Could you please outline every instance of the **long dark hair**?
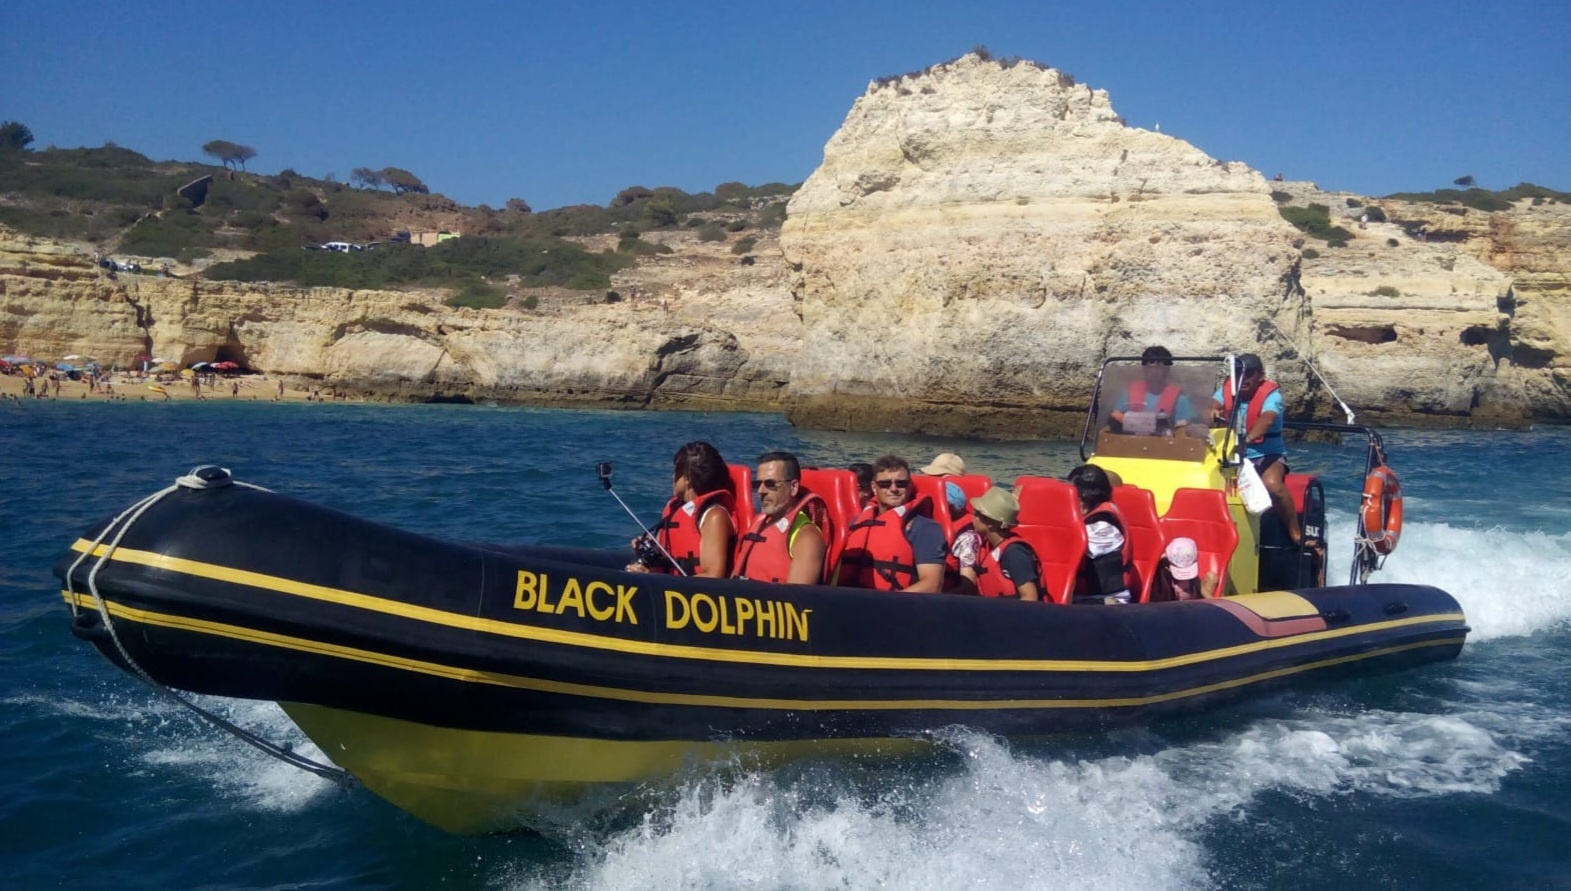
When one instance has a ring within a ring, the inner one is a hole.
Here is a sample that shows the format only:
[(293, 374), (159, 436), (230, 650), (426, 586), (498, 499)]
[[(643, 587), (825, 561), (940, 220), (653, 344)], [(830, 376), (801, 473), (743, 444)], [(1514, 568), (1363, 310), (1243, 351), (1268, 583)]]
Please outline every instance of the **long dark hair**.
[(1097, 466), (1088, 464), (1077, 467), (1068, 474), (1067, 478), (1077, 489), (1083, 509), (1088, 510), (1093, 507), (1112, 500), (1113, 488), (1111, 481), (1104, 470)]
[(686, 475), (694, 491), (700, 495), (730, 487), (730, 476), (725, 460), (714, 446), (705, 441), (694, 441), (685, 444), (678, 449), (673, 458), (673, 479)]

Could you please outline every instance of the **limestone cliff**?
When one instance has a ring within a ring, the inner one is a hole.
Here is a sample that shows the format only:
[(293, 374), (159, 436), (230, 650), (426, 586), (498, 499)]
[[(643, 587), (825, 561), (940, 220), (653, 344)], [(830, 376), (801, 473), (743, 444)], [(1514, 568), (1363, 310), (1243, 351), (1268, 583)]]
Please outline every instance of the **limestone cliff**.
[[(438, 293), (284, 287), (124, 274), (110, 278), (78, 247), (57, 245), (0, 231), (0, 345), (52, 358), (78, 352), (123, 365), (142, 352), (184, 363), (229, 359), (255, 370), (364, 395), (403, 399), (490, 400), (516, 403), (779, 409), (786, 370), (777, 356), (780, 337), (798, 343), (800, 335), (783, 289), (761, 301), (750, 295), (771, 288), (760, 272), (727, 278), (737, 258), (728, 256), (721, 270), (703, 279), (714, 289), (686, 300), (676, 289), (640, 290), (632, 300), (615, 303), (559, 300), (542, 311), (453, 309), (442, 304)], [(697, 281), (702, 274), (689, 257), (687, 273)], [(748, 347), (756, 342), (761, 348), (755, 360)]]
[[(258, 371), (372, 396), (549, 404), (785, 410), (801, 425), (1021, 437), (1077, 432), (1096, 364), (1159, 341), (1180, 354), (1259, 351), (1298, 413), (1337, 418), (1323, 378), (1372, 422), (1493, 425), (1571, 419), (1571, 206), (1547, 202), (1486, 213), (1455, 206), (1396, 202), (1322, 191), (1311, 183), (1270, 182), (1242, 164), (1215, 161), (1179, 138), (1125, 126), (1106, 95), (1049, 68), (966, 57), (915, 75), (871, 83), (826, 146), (822, 165), (795, 194), (778, 241), (761, 232), (750, 265), (689, 229), (646, 234), (670, 247), (613, 279), (621, 303), (569, 292), (537, 293), (537, 309), (465, 310), (444, 306), (441, 293), (312, 289), (206, 281), (193, 269), (180, 278), (102, 273), (84, 246), (53, 244), (0, 230), (0, 349), (54, 358), (77, 352), (123, 364), (142, 351), (184, 362), (230, 358)], [(1288, 226), (1277, 209), (1280, 202), (1325, 204), (1353, 235), (1347, 247), (1331, 248)], [(1358, 215), (1372, 203), (1391, 221), (1359, 227)]]
[(981, 428), (999, 434), (1033, 435), (1077, 429), (1095, 368), (1108, 355), (1137, 355), (1147, 343), (1162, 342), (1179, 354), (1211, 354), (1223, 348), (1261, 347), (1269, 359), (1284, 348), (1263, 336), (1276, 328), (1297, 340), (1307, 337), (1308, 308), (1302, 296), (1285, 297), (1281, 281), (1296, 256), (1297, 232), (1280, 217), (1263, 176), (1241, 164), (1215, 161), (1179, 138), (1127, 127), (1114, 112), (1107, 96), (1047, 67), (1000, 64), (971, 55), (922, 73), (870, 86), (825, 148), (824, 161), (793, 197), (781, 239), (809, 342), (792, 382), (795, 419), (806, 424), (840, 426), (863, 420), (877, 426), (950, 432)]

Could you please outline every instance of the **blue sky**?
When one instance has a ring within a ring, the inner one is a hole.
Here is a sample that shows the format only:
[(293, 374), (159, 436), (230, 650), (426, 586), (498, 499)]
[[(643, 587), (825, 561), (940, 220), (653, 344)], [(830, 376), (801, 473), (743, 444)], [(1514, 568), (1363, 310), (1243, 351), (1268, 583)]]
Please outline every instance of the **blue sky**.
[(0, 120), (21, 120), (36, 134), (34, 148), (98, 146), (109, 140), (157, 159), (203, 160), (200, 145), (221, 138), (256, 147), (252, 171), (347, 176), (354, 167), (403, 167), (460, 203), (499, 206), (519, 196), (538, 210), (577, 203), (604, 204), (630, 184), (705, 191), (722, 182), (800, 182), (819, 164), (825, 144), (870, 80), (947, 61), (979, 45), (1056, 67), (1109, 94), (1128, 123), (1179, 136), (1220, 160), (1242, 160), (1264, 173), (1371, 195), (1445, 187), (1464, 174), (1493, 189), (1527, 181), (1571, 191), (1571, 4), (1561, 0), (1264, 3), (1254, 2), (1057, 2), (745, 2), (275, 3), (15, 1), (0, 4)]

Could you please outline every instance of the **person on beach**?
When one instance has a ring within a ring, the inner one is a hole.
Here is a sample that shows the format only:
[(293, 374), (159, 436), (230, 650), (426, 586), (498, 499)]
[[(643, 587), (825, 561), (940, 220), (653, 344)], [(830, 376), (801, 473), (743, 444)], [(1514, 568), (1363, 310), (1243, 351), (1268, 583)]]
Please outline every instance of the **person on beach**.
[(1023, 601), (1041, 601), (1041, 565), (1033, 547), (1015, 534), (1020, 504), (1012, 493), (1000, 487), (993, 487), (979, 497), (970, 500), (973, 529), (982, 538), (982, 547), (974, 564), (961, 566), (962, 592), (979, 594), (983, 596), (1016, 598)]
[(1289, 470), (1283, 432), (1284, 402), (1276, 382), (1267, 379), (1260, 356), (1248, 352), (1238, 357), (1236, 365), (1237, 382), (1226, 380), (1212, 396), (1212, 421), (1224, 424), (1233, 423), (1235, 396), (1244, 404), (1239, 438), (1245, 445), (1245, 458), (1251, 462), (1271, 496), (1274, 509), (1286, 527), (1290, 541), (1297, 546), (1302, 538), (1295, 504), (1284, 480)]
[(1072, 470), (1066, 479), (1075, 486), (1079, 496), (1088, 542), (1087, 553), (1081, 561), (1072, 602), (1076, 604), (1109, 604), (1130, 602), (1134, 569), (1133, 552), (1127, 534), (1127, 526), (1121, 513), (1113, 501), (1113, 482), (1102, 468), (1087, 463)]
[[(705, 441), (693, 441), (681, 446), (673, 457), (673, 494), (654, 530), (659, 543), (686, 575), (724, 579), (729, 576), (736, 535), (733, 517), (734, 504), (729, 473), (725, 460), (714, 446)], [(639, 559), (626, 568), (631, 571), (675, 571), (672, 567), (653, 566)], [(640, 549), (640, 539), (634, 539), (635, 552)]]
[(943, 529), (931, 517), (932, 508), (926, 496), (916, 496), (909, 463), (903, 458), (887, 454), (874, 462), (874, 503), (864, 508), (850, 525), (839, 577), (842, 584), (879, 590), (915, 593), (939, 593), (943, 583), (947, 546)]
[(796, 584), (816, 584), (823, 582), (827, 545), (823, 527), (828, 509), (822, 498), (801, 486), (799, 461), (791, 452), (771, 451), (760, 456), (754, 478), (760, 511), (752, 528), (740, 539), (733, 578)]

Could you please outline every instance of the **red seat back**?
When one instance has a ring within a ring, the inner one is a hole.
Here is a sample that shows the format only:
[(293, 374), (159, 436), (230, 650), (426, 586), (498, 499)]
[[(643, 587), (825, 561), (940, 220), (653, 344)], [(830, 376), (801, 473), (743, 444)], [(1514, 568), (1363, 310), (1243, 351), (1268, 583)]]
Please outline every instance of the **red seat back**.
[(951, 526), (953, 522), (946, 495), (945, 483), (950, 478), (913, 474), (913, 479), (916, 497), (927, 496), (932, 502), (931, 517), (941, 525), (945, 532), (946, 543), (952, 545), (953, 541)]
[(1306, 493), (1308, 486), (1317, 479), (1316, 475), (1300, 473), (1287, 473), (1284, 478), (1285, 484), (1293, 499), (1297, 511), (1301, 517), (1304, 510)]
[(1023, 476), (1016, 480), (1014, 493), (1021, 506), (1017, 531), (1035, 550), (1042, 564), (1044, 598), (1057, 603), (1068, 603), (1072, 597), (1080, 565), (1088, 549), (1088, 542), (1077, 489), (1068, 482), (1054, 478)]
[(1080, 565), (1088, 549), (1088, 540), (1084, 524), (1079, 522), (1066, 525), (1019, 525), (1015, 530), (1020, 537), (1032, 546), (1040, 561), (1042, 576), (1042, 600), (1065, 605), (1072, 598)]
[(1179, 537), (1189, 537), (1195, 541), (1199, 554), (1199, 571), (1202, 579), (1207, 572), (1217, 572), (1218, 583), (1216, 591), (1218, 597), (1224, 593), (1228, 565), (1238, 544), (1238, 533), (1228, 509), (1223, 491), (1208, 489), (1179, 488), (1175, 491), (1169, 510), (1160, 520), (1164, 543)]
[(834, 566), (839, 560), (850, 524), (858, 514), (855, 473), (849, 470), (829, 468), (801, 468), (801, 482), (804, 487), (825, 500), (828, 510), (830, 528), (823, 530), (826, 540), (826, 566)]
[(978, 474), (966, 474), (964, 475), (954, 475), (943, 478), (949, 482), (954, 482), (964, 491), (968, 500), (974, 498), (979, 497), (992, 487), (993, 483), (990, 477)]
[(732, 484), (735, 501), (735, 509), (733, 513), (733, 520), (739, 535), (746, 532), (750, 529), (755, 518), (753, 471), (751, 467), (741, 465), (727, 464)]
[(1113, 500), (1125, 522), (1125, 533), (1132, 546), (1139, 587), (1134, 591), (1140, 602), (1148, 602), (1155, 570), (1165, 550), (1165, 539), (1156, 509), (1152, 491), (1132, 485), (1124, 484), (1115, 487)]

